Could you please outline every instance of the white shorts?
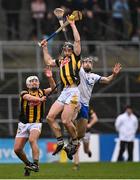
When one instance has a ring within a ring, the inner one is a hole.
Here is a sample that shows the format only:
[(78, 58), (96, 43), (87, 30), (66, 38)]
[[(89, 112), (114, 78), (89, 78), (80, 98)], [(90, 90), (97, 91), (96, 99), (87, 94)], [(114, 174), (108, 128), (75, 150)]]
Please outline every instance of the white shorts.
[(19, 121), (18, 126), (16, 137), (24, 137), (28, 138), (30, 134), (30, 131), (34, 130), (34, 129), (39, 131), (41, 134), (42, 124), (43, 123), (29, 123), (25, 124), (21, 122), (20, 123)]
[(83, 137), (83, 141), (86, 143), (89, 143), (91, 133), (89, 132), (85, 133), (85, 136)]
[(77, 106), (79, 104), (80, 100), (80, 92), (78, 88), (79, 87), (70, 87), (72, 88), (67, 87), (69, 88), (64, 88), (57, 100), (58, 101), (63, 104), (72, 104)]

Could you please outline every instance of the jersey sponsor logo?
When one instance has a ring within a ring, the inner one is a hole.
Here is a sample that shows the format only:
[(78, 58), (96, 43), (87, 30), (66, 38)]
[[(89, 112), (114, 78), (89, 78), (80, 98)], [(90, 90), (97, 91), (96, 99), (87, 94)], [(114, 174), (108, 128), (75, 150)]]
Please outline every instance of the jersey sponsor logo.
[(70, 62), (70, 58), (66, 57), (61, 61), (61, 67), (62, 67)]

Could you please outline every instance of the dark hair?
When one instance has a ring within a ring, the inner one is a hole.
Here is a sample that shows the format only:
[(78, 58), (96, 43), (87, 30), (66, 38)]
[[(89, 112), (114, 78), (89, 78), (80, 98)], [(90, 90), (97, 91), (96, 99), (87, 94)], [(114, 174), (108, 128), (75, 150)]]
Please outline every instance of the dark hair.
[(129, 109), (133, 109), (131, 105), (126, 105), (125, 108), (125, 110)]

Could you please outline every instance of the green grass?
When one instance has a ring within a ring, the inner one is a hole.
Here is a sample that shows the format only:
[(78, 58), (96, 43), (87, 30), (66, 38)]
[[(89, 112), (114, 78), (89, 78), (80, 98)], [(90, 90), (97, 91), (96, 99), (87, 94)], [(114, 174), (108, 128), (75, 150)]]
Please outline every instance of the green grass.
[[(76, 171), (72, 169), (73, 165), (72, 163), (63, 164), (57, 163), (47, 163), (45, 164), (41, 164), (40, 167), (40, 172), (36, 173), (32, 172), (31, 176), (26, 178), (31, 179), (114, 179), (135, 179), (140, 179), (140, 164), (138, 163), (81, 163), (80, 166), (80, 170)], [(0, 179), (21, 179), (25, 178), (23, 174), (23, 170), (24, 166), (21, 164), (0, 164)]]

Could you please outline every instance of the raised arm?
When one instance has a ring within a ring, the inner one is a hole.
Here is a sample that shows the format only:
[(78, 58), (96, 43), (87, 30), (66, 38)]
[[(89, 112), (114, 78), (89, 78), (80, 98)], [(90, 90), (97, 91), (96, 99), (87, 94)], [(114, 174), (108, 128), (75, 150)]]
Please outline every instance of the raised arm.
[(54, 88), (56, 87), (56, 84), (54, 80), (52, 75), (52, 71), (50, 66), (47, 66), (44, 71), (45, 74), (48, 79), (50, 87), (51, 88), (44, 89), (46, 95), (50, 93), (51, 91), (55, 89), (56, 90), (54, 91), (58, 90)]
[(80, 39), (80, 35), (75, 24), (75, 21), (74, 20), (70, 20), (68, 15), (67, 19), (69, 22), (73, 32), (74, 40), (74, 52), (77, 56), (80, 55), (81, 51), (81, 44)]
[(41, 46), (43, 49), (44, 61), (46, 65), (55, 66), (56, 66), (55, 59), (54, 61), (48, 51), (48, 44), (46, 40), (47, 39), (45, 39), (41, 41)]
[(114, 79), (120, 72), (121, 68), (122, 68), (120, 63), (116, 63), (114, 67), (113, 66), (112, 74), (109, 76), (105, 77), (101, 77), (100, 82), (101, 83), (105, 84), (109, 84), (110, 82), (114, 80)]

